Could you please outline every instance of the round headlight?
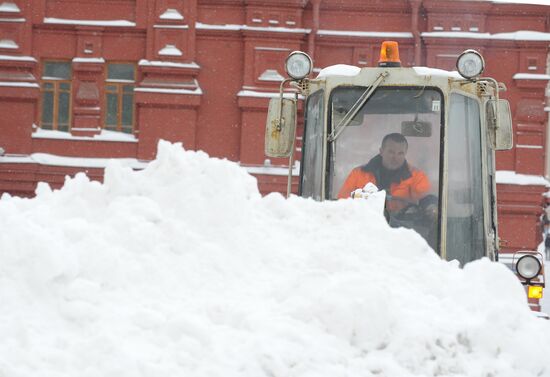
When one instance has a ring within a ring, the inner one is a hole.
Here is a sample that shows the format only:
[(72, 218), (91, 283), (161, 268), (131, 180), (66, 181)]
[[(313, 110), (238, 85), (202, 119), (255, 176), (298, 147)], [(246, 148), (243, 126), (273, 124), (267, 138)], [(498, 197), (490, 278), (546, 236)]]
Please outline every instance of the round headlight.
[(312, 61), (310, 57), (306, 53), (298, 51), (293, 51), (287, 58), (285, 64), (285, 69), (288, 75), (293, 79), (300, 80), (304, 78), (310, 74), (312, 70)]
[(531, 255), (523, 255), (518, 261), (516, 267), (518, 274), (525, 279), (529, 280), (537, 276), (540, 272), (541, 268), (541, 264), (539, 260), (535, 257)]
[(457, 62), (457, 68), (459, 73), (464, 77), (470, 79), (479, 76), (483, 72), (484, 68), (484, 60), (482, 56), (476, 51), (470, 49), (465, 51), (458, 57)]

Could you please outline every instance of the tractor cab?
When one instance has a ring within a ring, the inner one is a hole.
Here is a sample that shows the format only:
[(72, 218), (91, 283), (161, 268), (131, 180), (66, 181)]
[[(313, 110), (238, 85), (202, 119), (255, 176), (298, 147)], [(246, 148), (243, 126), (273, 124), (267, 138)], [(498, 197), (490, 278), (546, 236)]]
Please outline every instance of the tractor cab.
[[(312, 62), (307, 53), (291, 52), (285, 64), (288, 78), (281, 83), (280, 97), (271, 99), (266, 126), (265, 152), (268, 157), (289, 157), (289, 167), (293, 165), (298, 99), (304, 97), (304, 133), (300, 168), (299, 195), (321, 201), (354, 198), (368, 198), (368, 190), (385, 190), (385, 216), (390, 226), (411, 228), (418, 232), (441, 257), (448, 260), (457, 259), (461, 265), (483, 257), (498, 260), (498, 233), (495, 173), (495, 151), (511, 149), (512, 145), (512, 125), (509, 103), (498, 96), (505, 86), (491, 78), (481, 77), (484, 67), (483, 57), (474, 50), (466, 50), (457, 60), (458, 73), (421, 67), (401, 68), (397, 42), (383, 42), (381, 49), (379, 67), (364, 68), (341, 65), (324, 68), (315, 79), (306, 78), (311, 74)], [(534, 255), (540, 268), (528, 272), (528, 285), (544, 285), (542, 266)], [(283, 89), (288, 82), (294, 86), (293, 91)], [(289, 170), (288, 195), (290, 191), (291, 174)]]

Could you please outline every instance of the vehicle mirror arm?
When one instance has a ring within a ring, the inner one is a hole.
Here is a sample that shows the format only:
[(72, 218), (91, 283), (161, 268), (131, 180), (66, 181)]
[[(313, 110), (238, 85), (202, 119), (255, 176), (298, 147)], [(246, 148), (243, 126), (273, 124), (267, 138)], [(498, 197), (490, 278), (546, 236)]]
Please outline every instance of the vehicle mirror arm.
[(480, 82), (481, 82), (485, 81), (491, 83), (495, 90), (495, 94), (498, 100), (499, 92), (502, 91), (506, 91), (507, 89), (504, 83), (498, 82), (493, 78), (489, 77), (482, 77), (475, 81)]
[[(288, 82), (294, 81), (293, 79), (289, 78), (287, 78), (282, 81), (280, 85), (279, 94), (280, 99), (281, 103), (282, 104), (284, 96), (284, 85)], [(282, 126), (282, 122), (283, 116), (282, 118), (283, 109), (283, 105), (279, 106), (279, 114), (277, 126), (277, 131), (281, 131), (283, 124)]]
[(328, 137), (328, 141), (331, 142), (335, 141), (338, 137), (349, 124), (366, 102), (371, 96), (379, 85), (381, 85), (385, 79), (389, 75), (389, 71), (384, 71), (379, 75), (370, 87), (368, 87), (365, 91), (353, 105), (350, 109), (344, 116), (337, 126), (336, 126)]
[[(289, 166), (287, 182), (287, 193), (286, 198), (290, 197), (292, 186), (292, 179), (293, 159), (295, 143), (296, 131), (294, 128), (294, 134), (292, 138), (291, 151), (289, 158)], [(283, 112), (283, 108), (282, 104), (284, 96), (284, 85), (289, 82), (296, 81), (291, 78), (287, 78), (281, 82), (280, 87), (280, 101), (281, 105), (279, 107), (279, 114), (277, 126), (277, 130), (280, 131), (282, 128)], [(295, 100), (297, 101), (298, 97), (298, 93), (295, 93)]]

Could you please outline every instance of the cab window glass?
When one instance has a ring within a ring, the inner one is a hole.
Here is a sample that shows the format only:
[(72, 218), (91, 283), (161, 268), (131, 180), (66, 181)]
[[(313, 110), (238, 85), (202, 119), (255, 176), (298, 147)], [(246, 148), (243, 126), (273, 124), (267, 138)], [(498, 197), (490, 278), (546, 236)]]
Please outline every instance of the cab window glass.
[(480, 112), (478, 102), (471, 98), (457, 94), (451, 94), (448, 133), (448, 189), (447, 212), (447, 238), (446, 247), (448, 260), (457, 259), (462, 265), (470, 261), (483, 257), (485, 250), (485, 235), (484, 231), (481, 150)]
[(304, 172), (301, 183), (301, 193), (303, 197), (311, 197), (317, 200), (321, 200), (321, 192), (323, 136), (324, 91), (318, 91), (309, 97), (306, 107), (305, 119), (303, 168)]
[[(434, 249), (437, 249), (438, 225), (437, 221), (439, 186), (442, 98), (439, 90), (422, 87), (395, 88), (383, 87), (377, 89), (350, 123), (331, 145), (330, 194), (331, 199), (350, 197), (351, 191), (363, 187), (366, 181), (373, 182), (380, 189), (384, 189), (387, 195), (386, 206), (386, 216), (391, 226), (397, 227), (402, 226), (414, 229), (424, 237)], [(330, 102), (331, 129), (335, 129), (366, 89), (362, 87), (342, 87), (334, 90)], [(423, 216), (429, 198), (433, 216), (429, 221)], [(392, 175), (380, 174), (383, 167), (392, 170)], [(386, 140), (384, 153), (382, 153), (382, 142), (386, 136), (392, 134), (391, 138)], [(398, 156), (386, 158), (381, 155), (386, 153)]]

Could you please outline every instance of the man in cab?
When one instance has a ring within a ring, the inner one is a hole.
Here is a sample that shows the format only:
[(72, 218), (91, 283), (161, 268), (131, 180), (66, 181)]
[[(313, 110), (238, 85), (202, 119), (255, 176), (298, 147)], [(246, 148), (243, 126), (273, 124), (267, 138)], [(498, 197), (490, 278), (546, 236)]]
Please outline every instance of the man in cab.
[(383, 138), (378, 155), (374, 156), (368, 163), (355, 168), (350, 172), (338, 194), (339, 199), (354, 197), (358, 190), (363, 189), (368, 183), (372, 183), (380, 190), (385, 190), (388, 198), (386, 209), (391, 213), (399, 211), (411, 205), (419, 205), (423, 210), (426, 216), (433, 219), (437, 216), (437, 199), (434, 195), (430, 195), (431, 185), (427, 175), (421, 170), (414, 167), (407, 162), (406, 158), (408, 147), (407, 139), (401, 133), (390, 133)]

